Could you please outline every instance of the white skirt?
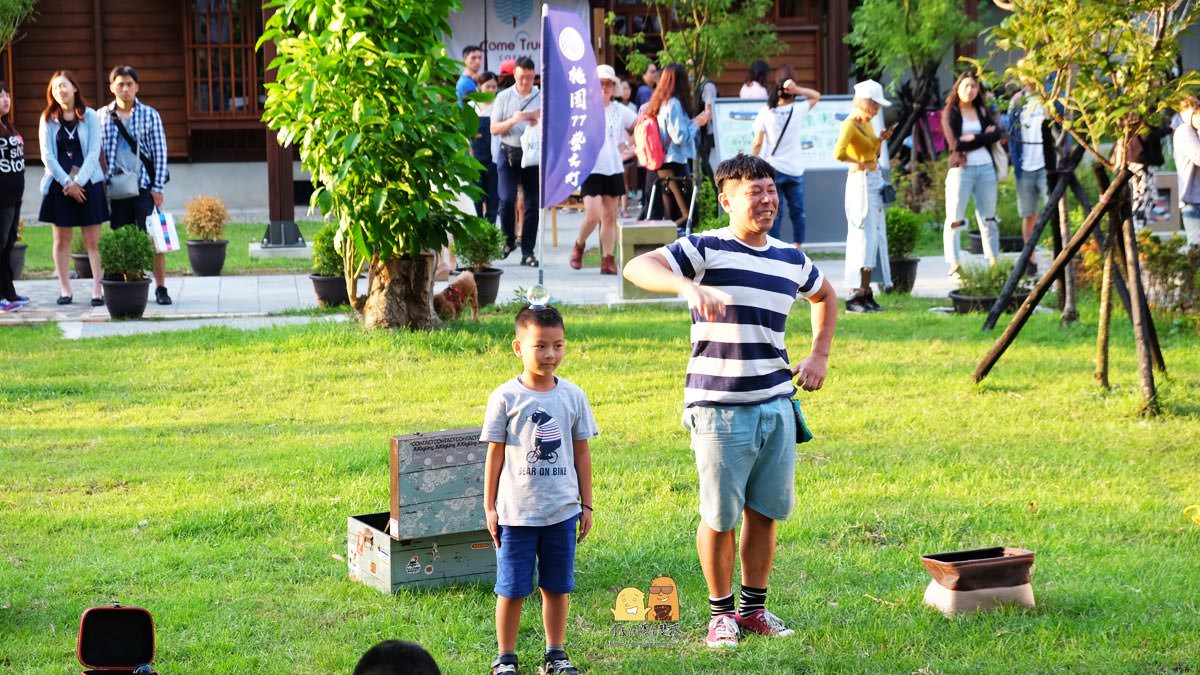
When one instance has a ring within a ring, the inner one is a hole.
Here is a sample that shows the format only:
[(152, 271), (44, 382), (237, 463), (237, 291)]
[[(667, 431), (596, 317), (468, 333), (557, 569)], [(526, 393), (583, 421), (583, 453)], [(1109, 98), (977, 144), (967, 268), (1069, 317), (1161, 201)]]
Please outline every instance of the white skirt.
[(845, 206), (847, 225), (845, 272), (844, 282), (847, 290), (857, 288), (860, 282), (860, 269), (867, 268), (872, 269), (872, 281), (880, 284), (883, 289), (891, 286), (890, 266), (888, 256), (885, 214), (881, 191), (884, 182), (879, 169), (870, 172), (856, 171), (849, 172), (846, 179)]

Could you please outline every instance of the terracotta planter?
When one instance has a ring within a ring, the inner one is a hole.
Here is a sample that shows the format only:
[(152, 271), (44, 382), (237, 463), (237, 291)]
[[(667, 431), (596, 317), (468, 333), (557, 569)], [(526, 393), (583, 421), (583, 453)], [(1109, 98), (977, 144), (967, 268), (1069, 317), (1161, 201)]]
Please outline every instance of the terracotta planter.
[(888, 292), (907, 293), (911, 293), (917, 277), (917, 269), (920, 258), (904, 258), (902, 259), (890, 259), (889, 262), (891, 270), (893, 286), (887, 290)]
[(349, 304), (349, 300), (345, 278), (341, 276), (322, 276), (310, 274), (309, 277), (312, 282), (319, 306), (324, 307), (331, 307)]
[[(952, 301), (956, 313), (989, 312), (998, 296), (973, 296), (960, 293), (956, 290), (949, 292), (948, 296)], [(1011, 297), (1005, 311), (1013, 312), (1024, 302), (1028, 295), (1028, 291), (1016, 291)]]
[(227, 240), (187, 240), (189, 261), (194, 273), (198, 276), (220, 276), (226, 257)]
[(27, 249), (28, 245), (23, 242), (16, 242), (13, 247), (10, 253), (10, 264), (14, 280), (19, 280), (22, 275), (25, 262)]
[(503, 272), (500, 268), (485, 267), (477, 270), (472, 269), (475, 278), (478, 294), (478, 300), (481, 307), (492, 304), (496, 301), (499, 288), (500, 277)]
[(92, 278), (92, 271), (89, 258), (86, 253), (71, 253), (71, 256), (76, 274), (76, 278), (81, 279), (88, 279)]
[(118, 281), (105, 279), (101, 281), (104, 291), (104, 300), (110, 316), (115, 319), (140, 319), (143, 315), (147, 304), (150, 279), (146, 278), (134, 281)]
[(922, 563), (932, 578), (925, 594), (925, 602), (948, 615), (988, 610), (1010, 602), (1030, 609), (1035, 604), (1030, 581), (1035, 553), (1024, 549), (1004, 547), (992, 547), (982, 549), (934, 554), (921, 557)]
[[(1023, 237), (1019, 235), (1001, 235), (999, 239), (1001, 252), (1019, 252), (1023, 249), (1024, 241)], [(968, 250), (974, 254), (983, 254), (982, 238), (981, 234), (977, 231), (970, 231), (968, 234)]]

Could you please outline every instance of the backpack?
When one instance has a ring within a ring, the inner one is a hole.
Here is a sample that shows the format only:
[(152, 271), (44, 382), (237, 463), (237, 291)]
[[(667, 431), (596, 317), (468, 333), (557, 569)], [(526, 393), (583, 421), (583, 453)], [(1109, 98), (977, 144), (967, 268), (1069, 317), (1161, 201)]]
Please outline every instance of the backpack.
[(649, 170), (655, 170), (661, 167), (665, 160), (665, 152), (656, 117), (643, 112), (638, 118), (633, 133), (636, 155), (639, 164)]

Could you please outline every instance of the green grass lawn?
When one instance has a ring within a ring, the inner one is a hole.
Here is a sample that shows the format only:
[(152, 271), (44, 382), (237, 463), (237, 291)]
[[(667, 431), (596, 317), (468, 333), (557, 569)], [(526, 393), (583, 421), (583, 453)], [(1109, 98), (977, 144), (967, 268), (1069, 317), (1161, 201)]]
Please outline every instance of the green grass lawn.
[[(1181, 513), (1200, 498), (1200, 345), (1195, 333), (1161, 326), (1169, 377), (1160, 381), (1164, 416), (1139, 420), (1133, 350), (1123, 314), (1114, 319), (1113, 391), (1101, 392), (1091, 382), (1095, 303), (1083, 305), (1084, 323), (1063, 329), (1052, 315), (1038, 314), (982, 387), (968, 376), (995, 336), (979, 334), (980, 317), (931, 315), (926, 301), (888, 297), (887, 313), (842, 318), (824, 391), (800, 395), (817, 441), (799, 447), (795, 516), (782, 525), (769, 605), (799, 631), (789, 640), (748, 639), (734, 652), (712, 653), (702, 645), (707, 599), (693, 545), (698, 494), (687, 436), (680, 426), (682, 374), (688, 351), (686, 313), (680, 308), (566, 309), (568, 352), (561, 372), (589, 393), (602, 434), (594, 441), (596, 529), (580, 548), (567, 649), (588, 673), (1200, 673), (1200, 528)], [(464, 322), (434, 333), (365, 332), (351, 322), (242, 332), (227, 329), (66, 342), (53, 324), (5, 330), (0, 403), (6, 425), (0, 437), (0, 671), (11, 673), (77, 672), (74, 649), (80, 612), (113, 601), (150, 608), (157, 622), (157, 667), (164, 673), (346, 674), (366, 648), (385, 637), (424, 642), (448, 674), (484, 672), (494, 653), (493, 595), (486, 585), (384, 595), (346, 578), (346, 517), (388, 508), (388, 438), (395, 434), (479, 425), (489, 390), (518, 371), (508, 315), (489, 311), (478, 324)], [(920, 601), (928, 578), (918, 561), (921, 554), (1000, 544), (1035, 550), (1037, 609), (946, 619)], [(660, 573), (677, 579), (682, 597), (682, 638), (654, 649), (613, 645), (609, 637), (615, 592), (625, 586), (642, 587)], [(518, 650), (527, 674), (541, 654), (540, 601), (530, 600), (524, 612)], [(790, 322), (793, 354), (806, 350), (807, 312), (796, 311)]]
[[(266, 259), (250, 259), (248, 244), (260, 242), (267, 227), (261, 223), (231, 223), (226, 228), (225, 237), (228, 241), (226, 262), (221, 274), (227, 275), (240, 274), (307, 273), (311, 271), (311, 261), (307, 259), (276, 258)], [(28, 245), (23, 279), (53, 278), (54, 272), (52, 253), (53, 244), (51, 226), (26, 224), (23, 239)], [(185, 243), (184, 249), (166, 255), (167, 272), (169, 276), (192, 275)], [(305, 240), (309, 242), (322, 225), (317, 221), (298, 221), (298, 225)], [(186, 237), (185, 229), (182, 224), (176, 224), (180, 237)], [(102, 231), (109, 231), (109, 227), (105, 224)], [(76, 229), (75, 238), (81, 236)]]

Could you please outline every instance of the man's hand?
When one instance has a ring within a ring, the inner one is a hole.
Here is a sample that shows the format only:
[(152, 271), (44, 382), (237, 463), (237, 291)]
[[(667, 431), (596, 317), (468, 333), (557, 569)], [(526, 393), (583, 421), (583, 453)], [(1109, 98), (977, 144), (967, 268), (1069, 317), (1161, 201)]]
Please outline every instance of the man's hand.
[(711, 287), (707, 287), (689, 281), (683, 285), (680, 293), (688, 302), (690, 306), (696, 308), (704, 319), (708, 321), (713, 321), (722, 315), (727, 305), (732, 303), (732, 298), (729, 294)]
[(581, 543), (590, 531), (593, 523), (593, 516), (591, 510), (584, 508), (582, 511), (579, 521), (577, 543)]
[(495, 508), (485, 510), (486, 527), (491, 537), (493, 543), (496, 549), (501, 548), (500, 537), (500, 527), (498, 523), (498, 514)]
[(153, 192), (152, 190), (151, 194), (153, 202), (156, 208), (161, 208), (164, 200), (163, 192)]
[(800, 387), (807, 391), (815, 391), (820, 389), (825, 381), (827, 365), (827, 357), (811, 353), (808, 357), (796, 363), (792, 368), (792, 373)]

